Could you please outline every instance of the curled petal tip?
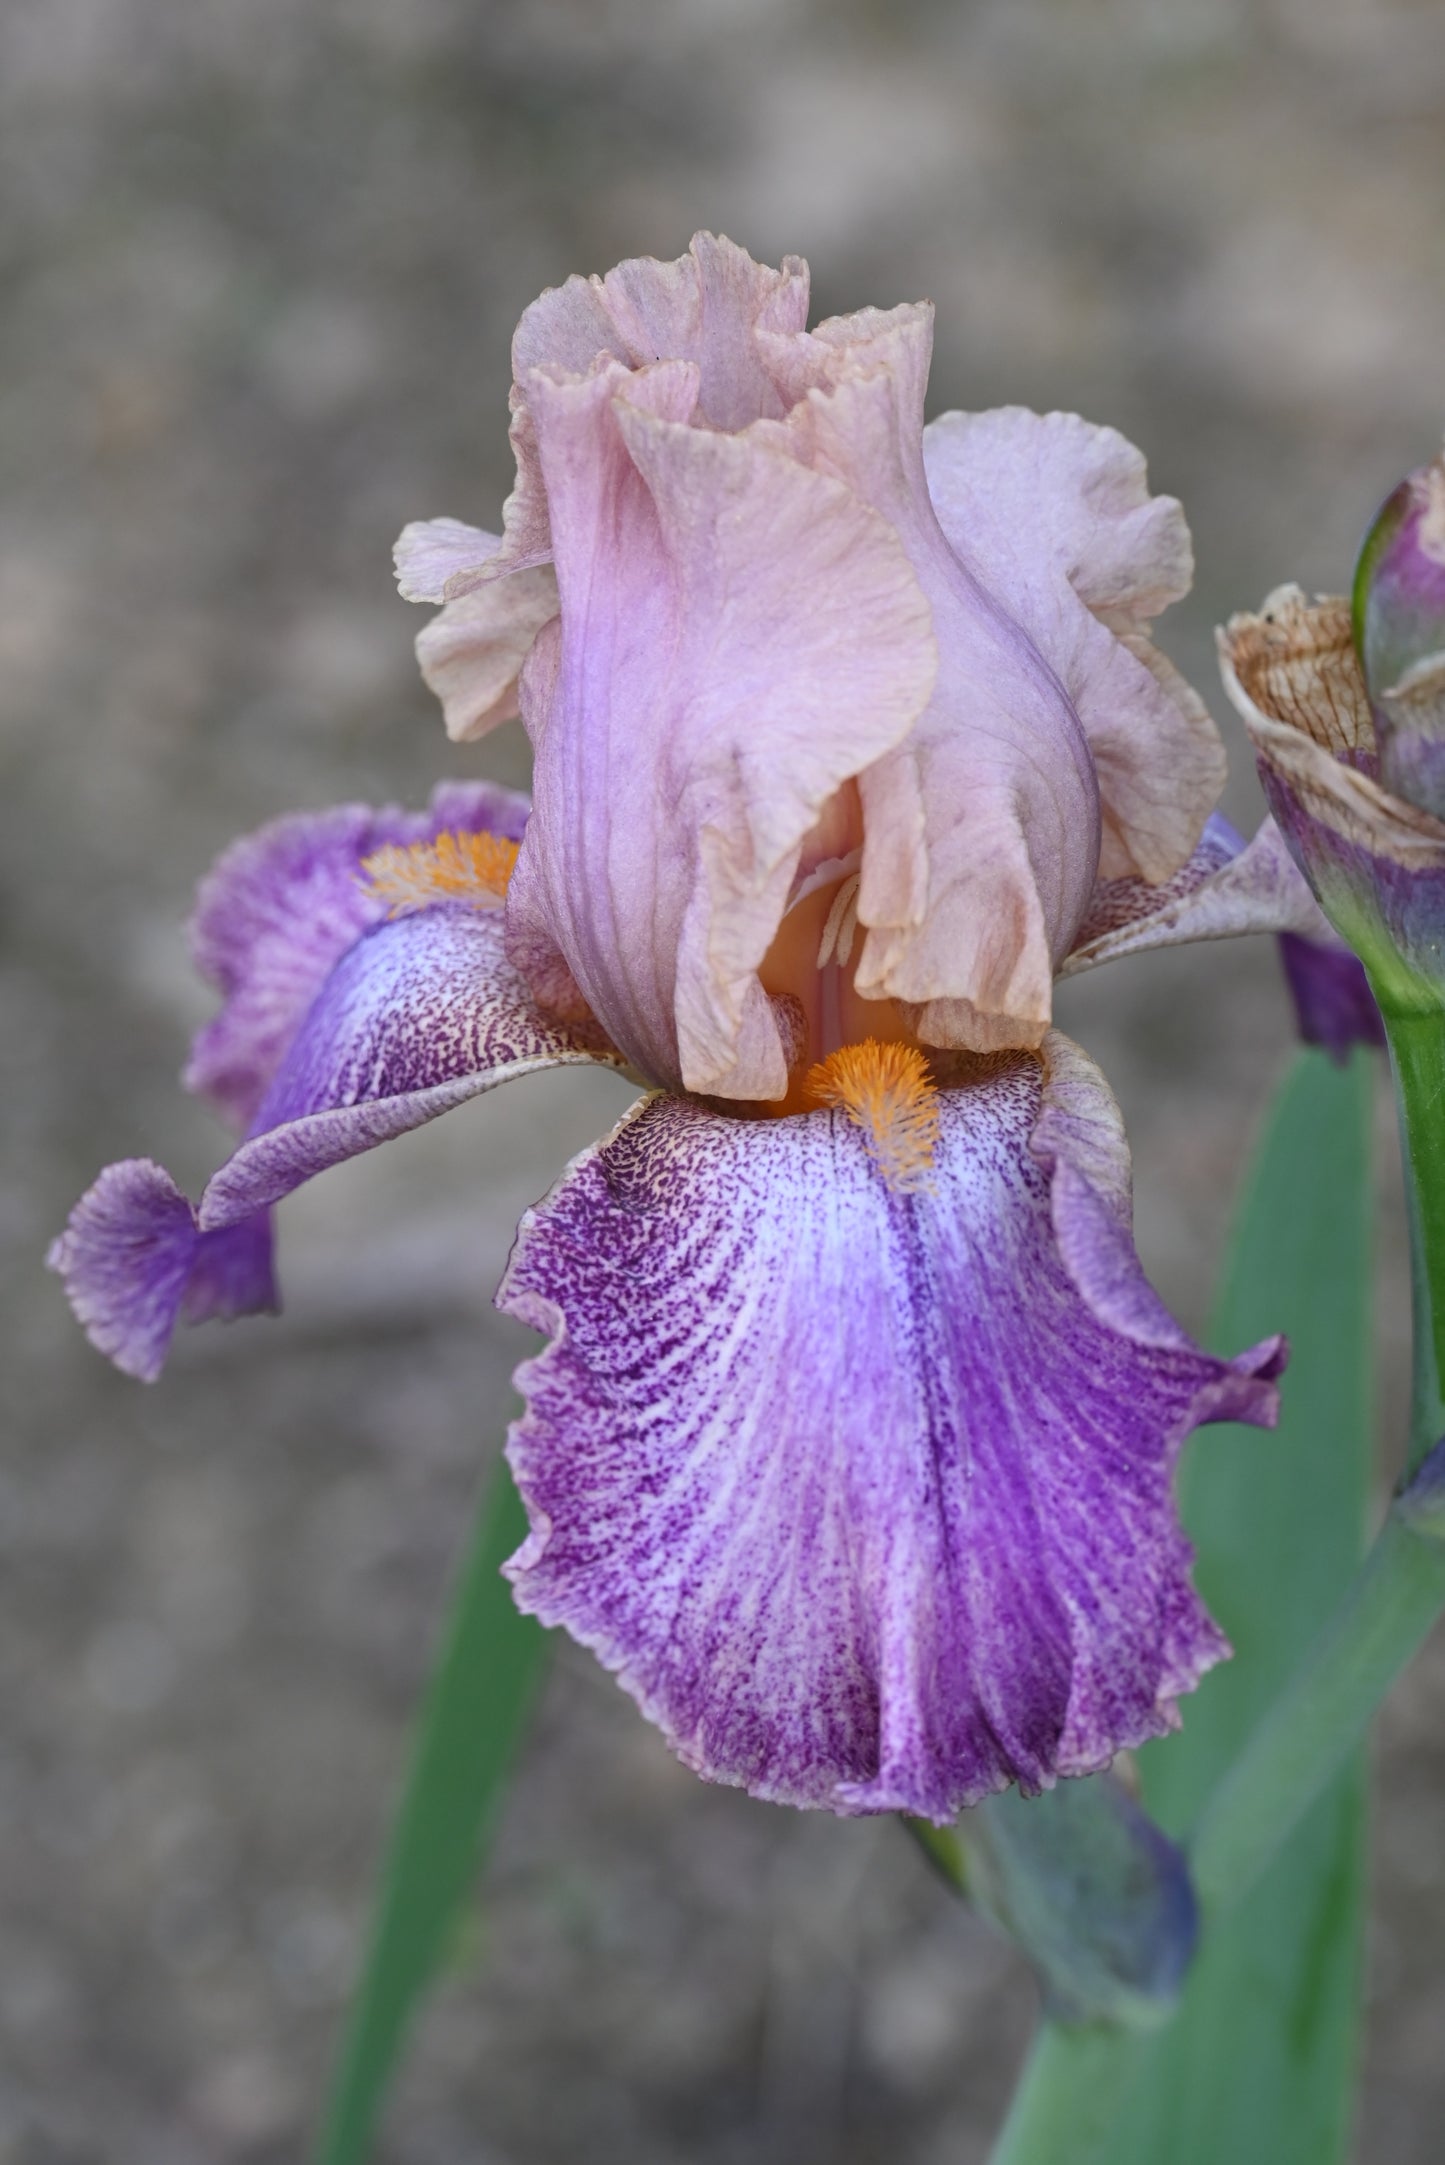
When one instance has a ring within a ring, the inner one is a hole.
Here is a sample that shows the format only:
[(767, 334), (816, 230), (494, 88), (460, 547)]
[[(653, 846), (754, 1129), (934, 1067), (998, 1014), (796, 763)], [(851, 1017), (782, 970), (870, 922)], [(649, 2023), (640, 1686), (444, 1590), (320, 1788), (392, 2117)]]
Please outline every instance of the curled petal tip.
[(66, 1229), (52, 1245), (46, 1262), (61, 1278), (74, 1312), (94, 1345), (125, 1373), (148, 1383), (162, 1372), (177, 1322), (271, 1311), (277, 1306), (269, 1223), (265, 1215), (211, 1232), (200, 1231), (192, 1205), (165, 1171), (151, 1160), (125, 1160), (107, 1167), (73, 1209)]

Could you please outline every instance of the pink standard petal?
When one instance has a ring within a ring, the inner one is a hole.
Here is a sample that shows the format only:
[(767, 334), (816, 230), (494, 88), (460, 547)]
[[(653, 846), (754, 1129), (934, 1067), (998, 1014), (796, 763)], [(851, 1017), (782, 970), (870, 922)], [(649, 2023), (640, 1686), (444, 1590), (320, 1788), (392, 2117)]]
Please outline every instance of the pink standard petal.
[(790, 256), (778, 270), (759, 263), (727, 238), (699, 232), (685, 255), (672, 263), (650, 258), (627, 259), (602, 277), (575, 277), (541, 295), (523, 314), (513, 342), (514, 375), (525, 396), (530, 371), (545, 364), (585, 376), (604, 352), (634, 370), (668, 358), (689, 361), (699, 369), (699, 414), (714, 428), (735, 431), (761, 416), (778, 416), (785, 410), (764, 358), (764, 341), (773, 334), (802, 331), (810, 299), (807, 264)]
[(501, 537), (449, 517), (408, 523), (393, 548), (398, 588), (404, 599), (415, 602), (444, 602), (456, 588), (468, 586), (473, 575), (491, 564), (503, 548)]
[(551, 566), (545, 564), (466, 592), (447, 603), (416, 637), (415, 647), (423, 679), (440, 700), (447, 734), (454, 741), (473, 741), (519, 712), (518, 681), (539, 631), (558, 611), (556, 579)]
[(940, 659), (932, 700), (908, 738), (863, 773), (864, 844), (858, 916), (868, 930), (855, 981), (864, 997), (898, 999), (920, 1008), (919, 1029), (927, 1043), (984, 1050), (1039, 1042), (1050, 1021), (1053, 968), (1071, 944), (1095, 881), (1100, 833), (1099, 798), (1090, 746), (1052, 666), (1011, 611), (1011, 595), (989, 589), (953, 549), (935, 514), (923, 461), (923, 404), (931, 353), (932, 311), (923, 305), (838, 319), (801, 338), (769, 342), (774, 373), (800, 401), (779, 433), (811, 467), (839, 478), (882, 514), (899, 536), (931, 608)]
[(1128, 1231), (1128, 1158), (1112, 1097), (1082, 1053), (1051, 1036), (1047, 1072), (1028, 1055), (943, 1094), (933, 1194), (890, 1194), (855, 1128), (829, 1111), (749, 1124), (670, 1098), (646, 1101), (525, 1219), (498, 1305), (549, 1336), (550, 1346), (517, 1374), (528, 1407), (508, 1446), (533, 1531), (509, 1567), (520, 1605), (597, 1652), (694, 1771), (769, 1799), (850, 1813), (901, 1809), (940, 1820), (1013, 1780), (1033, 1789), (1091, 1769), (1175, 1723), (1175, 1701), (1225, 1649), (1193, 1591), (1170, 1483), (1182, 1441), (1201, 1420), (1273, 1420), (1278, 1341), (1226, 1362), (1202, 1353), (1172, 1321), (1143, 1280)]
[(1223, 745), (1203, 703), (1145, 636), (1149, 619), (1189, 589), (1193, 551), (1178, 502), (1149, 495), (1144, 458), (1117, 432), (1060, 412), (1042, 415), (1011, 406), (982, 414), (947, 413), (928, 426), (923, 438), (929, 488), (944, 531), (958, 555), (1022, 625), (1070, 695), (1097, 766), (1104, 825), (1101, 871), (1106, 878), (1134, 873), (1154, 882), (1165, 879), (1187, 860), (1224, 783)]
[(445, 518), (407, 526), (396, 546), (398, 581), (405, 597), (448, 604), (417, 639), (423, 677), (442, 701), (448, 734), (457, 742), (475, 738), (516, 712), (516, 680), (536, 634), (556, 609), (550, 510), (527, 387), (538, 366), (586, 377), (604, 353), (635, 369), (669, 358), (695, 363), (701, 415), (714, 426), (731, 428), (781, 408), (757, 344), (761, 333), (800, 327), (807, 316), (807, 267), (792, 258), (778, 271), (759, 265), (728, 240), (699, 233), (688, 254), (673, 264), (640, 258), (621, 263), (603, 279), (575, 277), (541, 295), (524, 313), (514, 338), (511, 441), (517, 467), (516, 484), (504, 508), (502, 538)]
[(782, 1095), (787, 1055), (757, 973), (785, 907), (802, 839), (838, 786), (902, 739), (927, 701), (936, 665), (929, 610), (895, 535), (848, 487), (758, 440), (689, 427), (700, 385), (697, 366), (676, 361), (634, 374), (609, 363), (588, 379), (533, 377), (532, 399), (551, 505), (561, 605), (559, 632), (538, 646), (523, 682), (524, 715), (536, 749), (534, 811), (507, 905), (519, 952), (554, 947), (593, 1010), (641, 1072), (662, 1083), (743, 1098)]

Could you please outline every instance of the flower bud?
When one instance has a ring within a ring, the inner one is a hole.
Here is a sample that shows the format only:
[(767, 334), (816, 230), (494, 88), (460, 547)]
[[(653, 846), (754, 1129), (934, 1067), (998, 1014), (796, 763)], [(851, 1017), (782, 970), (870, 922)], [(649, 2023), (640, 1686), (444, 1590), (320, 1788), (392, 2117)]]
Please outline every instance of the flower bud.
[(1112, 1772), (1061, 1783), (1043, 1797), (1027, 1798), (1014, 1791), (984, 1799), (959, 1828), (965, 1851), (967, 1891), (972, 1900), (1020, 1945), (1034, 1963), (1053, 2013), (1065, 2021), (1111, 2021), (1137, 2030), (1155, 2029), (1173, 2012), (1194, 1952), (1199, 1927), (1196, 1901), (1183, 1853), (1151, 1820)]
[(1388, 790), (1438, 816), (1445, 816), (1445, 457), (1411, 473), (1385, 501), (1364, 543), (1356, 570), (1352, 607), (1355, 640), (1376, 720), (1380, 780)]

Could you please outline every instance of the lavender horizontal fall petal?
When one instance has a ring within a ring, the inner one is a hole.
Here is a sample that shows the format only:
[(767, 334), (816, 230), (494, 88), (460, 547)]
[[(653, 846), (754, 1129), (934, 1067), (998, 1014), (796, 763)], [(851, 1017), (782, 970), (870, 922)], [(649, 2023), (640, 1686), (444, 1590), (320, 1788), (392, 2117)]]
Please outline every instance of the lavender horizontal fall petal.
[(1356, 1044), (1383, 1045), (1383, 1024), (1363, 966), (1330, 926), (1272, 817), (1265, 819), (1248, 845), (1223, 815), (1212, 814), (1187, 864), (1157, 887), (1135, 877), (1099, 882), (1075, 946), (1059, 970), (1064, 978), (1126, 955), (1163, 947), (1261, 932), (1277, 933), (1281, 963), (1294, 1005), (1301, 1041), (1323, 1047), (1336, 1062), (1343, 1062)]
[(385, 846), (404, 847), (482, 819), (517, 826), (526, 801), (486, 786), (439, 790), (429, 814), (372, 813), (355, 806), (278, 822), (228, 851), (202, 889), (193, 938), (199, 959), (227, 995), (221, 1013), (198, 1037), (188, 1074), (191, 1085), (246, 1122), (247, 1137), (193, 1206), (164, 1169), (146, 1159), (109, 1167), (76, 1206), (49, 1256), (93, 1342), (126, 1371), (150, 1381), (161, 1371), (176, 1322), (275, 1308), (268, 1208), (314, 1174), (429, 1120), (502, 1081), (547, 1065), (620, 1059), (595, 1024), (561, 1022), (541, 1015), (506, 953), (502, 912), (446, 903), (388, 921), (385, 903), (360, 875), (363, 860)]
[(1273, 1420), (1279, 1341), (1224, 1362), (1200, 1351), (1169, 1317), (1145, 1283), (1128, 1233), (1128, 1158), (1113, 1100), (1093, 1064), (1055, 1035), (1045, 1058), (1004, 1058), (971, 1084), (942, 1090), (933, 1191), (902, 1197), (882, 1182), (858, 1132), (834, 1111), (750, 1124), (666, 1097), (645, 1102), (525, 1219), (498, 1304), (552, 1341), (517, 1377), (528, 1407), (508, 1446), (533, 1533), (510, 1567), (521, 1605), (597, 1652), (695, 1771), (775, 1800), (852, 1812), (902, 1810), (941, 1820), (1012, 1780), (1037, 1789), (1172, 1726), (1176, 1701), (1226, 1649), (1192, 1590), (1170, 1482), (1181, 1443), (1201, 1420)]

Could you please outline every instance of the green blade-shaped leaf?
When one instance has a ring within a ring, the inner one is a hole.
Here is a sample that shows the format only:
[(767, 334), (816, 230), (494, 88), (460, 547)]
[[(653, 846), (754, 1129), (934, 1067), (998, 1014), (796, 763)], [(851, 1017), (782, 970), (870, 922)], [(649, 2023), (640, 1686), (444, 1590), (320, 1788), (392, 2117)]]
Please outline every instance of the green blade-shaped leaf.
[(473, 1543), (457, 1583), (444, 1641), (415, 1736), (411, 1762), (384, 1869), (364, 1969), (351, 2007), (318, 2155), (319, 2165), (360, 2165), (368, 2153), (377, 2116), (410, 2021), (433, 1977), (478, 1865), (484, 1841), (539, 1683), (550, 1641), (534, 1620), (517, 1612), (499, 1566), (526, 1536), (525, 1514), (505, 1465), (500, 1463), (483, 1499)]
[[(1360, 1052), (1343, 1071), (1307, 1051), (1282, 1086), (1240, 1210), (1212, 1338), (1230, 1352), (1283, 1328), (1293, 1343), (1280, 1427), (1272, 1437), (1247, 1428), (1206, 1429), (1192, 1447), (1181, 1484), (1184, 1518), (1198, 1549), (1197, 1584), (1235, 1646), (1235, 1659), (1210, 1676), (1186, 1706), (1183, 1731), (1140, 1755), (1147, 1805), (1170, 1832), (1185, 1833), (1208, 1791), (1299, 1662), (1348, 1581), (1362, 1550), (1371, 1455), (1371, 1061)], [(1106, 2155), (1116, 2165), (1338, 2165), (1348, 2154), (1356, 2062), (1363, 1905), (1364, 1771), (1357, 1757), (1298, 1827), (1278, 1861), (1238, 1912), (1209, 1927), (1177, 2021), (1150, 2046), (1145, 2076)]]

